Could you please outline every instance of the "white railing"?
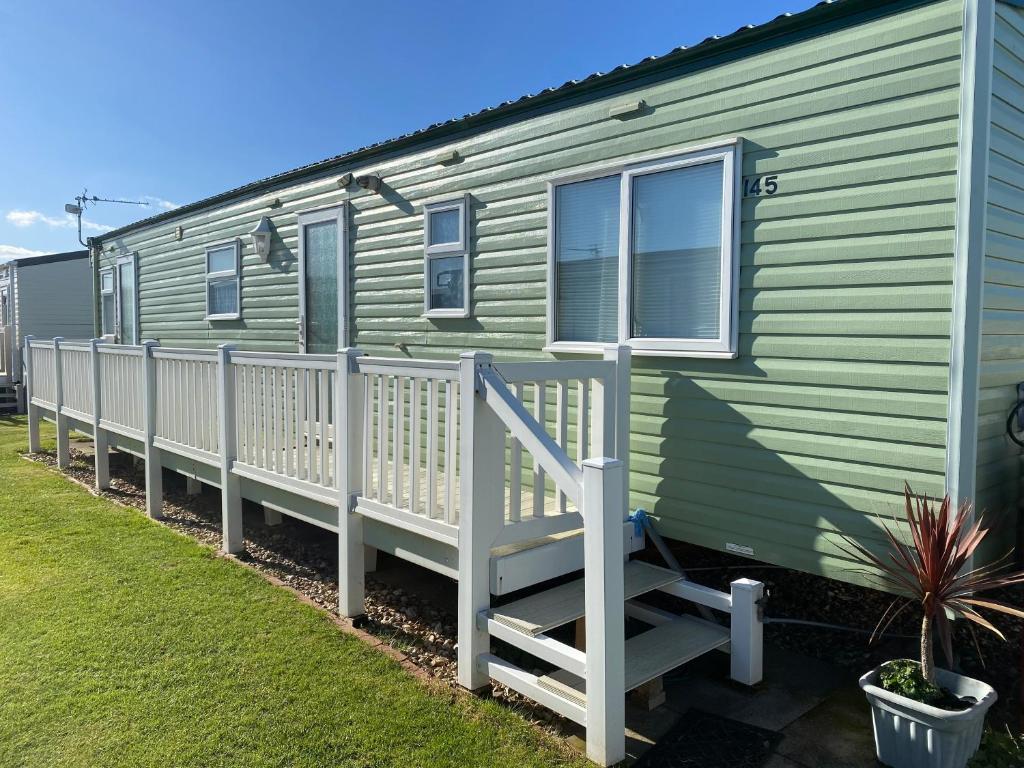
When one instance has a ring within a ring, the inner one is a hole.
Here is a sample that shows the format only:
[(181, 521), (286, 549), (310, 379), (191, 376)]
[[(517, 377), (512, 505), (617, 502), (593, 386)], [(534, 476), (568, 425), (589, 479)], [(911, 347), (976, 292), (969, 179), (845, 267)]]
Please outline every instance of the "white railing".
[[(451, 527), (458, 524), (458, 481), (457, 462), (458, 409), (458, 363), (366, 357), (355, 357), (352, 383), (360, 397), (363, 413), (350, 415), (355, 420), (348, 428), (359, 432), (362, 447), (360, 489), (357, 499), (358, 510), (370, 516), (414, 517), (422, 521), (435, 521)], [(445, 535), (444, 529), (427, 523), (431, 529)], [(446, 534), (454, 538), (454, 529)]]
[[(621, 434), (628, 434), (628, 398), (629, 358), (627, 349), (611, 348), (603, 360), (530, 363), (492, 363), (482, 376), (482, 384), (492, 396), (491, 405), (499, 410), (506, 427), (509, 457), (506, 490), (506, 506), (509, 511), (498, 545), (583, 526), (579, 516), (543, 523), (538, 521), (558, 515), (578, 513), (582, 462), (593, 455), (628, 461), (628, 446), (617, 442), (617, 424), (621, 425)], [(529, 450), (524, 451), (524, 438), (528, 443)]]
[[(97, 362), (99, 369), (100, 393), (100, 423), (104, 428), (136, 438), (142, 438), (145, 427), (146, 401), (146, 389), (144, 385), (144, 348), (140, 346), (97, 344)], [(191, 400), (186, 400), (175, 404), (180, 408), (191, 408)]]
[(61, 409), (63, 413), (80, 420), (91, 421), (94, 407), (93, 381), (92, 370), (93, 366), (91, 342), (76, 342), (62, 341), (58, 344), (60, 348), (62, 391)]
[(26, 339), (26, 347), (31, 357), (31, 400), (39, 404), (52, 407), (56, 400), (56, 378), (54, 342), (40, 340)]
[(257, 472), (270, 474), (328, 489), (336, 488), (334, 463), (333, 394), (338, 365), (336, 356), (272, 354), (231, 351), (229, 357), (234, 388), (236, 464)]
[(154, 369), (156, 409), (155, 437), (160, 447), (171, 450), (182, 448), (198, 451), (213, 459), (219, 455), (217, 385), (218, 367), (216, 351), (189, 350), (154, 347), (152, 351)]

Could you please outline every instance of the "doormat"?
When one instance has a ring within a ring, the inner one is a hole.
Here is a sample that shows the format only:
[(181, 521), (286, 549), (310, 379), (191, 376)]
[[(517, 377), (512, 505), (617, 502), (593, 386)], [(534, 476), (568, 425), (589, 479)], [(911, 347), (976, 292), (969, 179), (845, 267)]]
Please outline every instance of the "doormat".
[(760, 768), (767, 760), (782, 737), (781, 733), (761, 728), (697, 710), (690, 709), (686, 712), (675, 726), (634, 764), (634, 768)]

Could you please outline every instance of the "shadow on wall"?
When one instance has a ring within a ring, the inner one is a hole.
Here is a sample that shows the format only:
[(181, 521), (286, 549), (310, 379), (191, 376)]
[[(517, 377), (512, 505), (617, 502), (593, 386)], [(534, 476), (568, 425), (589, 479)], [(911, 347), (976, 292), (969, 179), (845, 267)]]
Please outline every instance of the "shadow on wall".
[[(922, 434), (931, 435), (931, 445), (908, 445), (899, 441), (898, 392), (880, 391), (875, 399), (861, 390), (843, 393), (829, 387), (773, 382), (757, 360), (748, 356), (726, 361), (685, 360), (664, 365), (634, 358), (631, 505), (644, 507), (658, 519), (658, 529), (668, 537), (849, 581), (868, 583), (845, 552), (840, 532), (875, 550), (884, 551), (881, 523), (892, 526), (902, 513), (902, 491), (905, 478), (919, 492), (942, 495), (945, 419), (912, 417)], [(866, 409), (876, 402), (881, 414), (839, 410), (851, 395)]]

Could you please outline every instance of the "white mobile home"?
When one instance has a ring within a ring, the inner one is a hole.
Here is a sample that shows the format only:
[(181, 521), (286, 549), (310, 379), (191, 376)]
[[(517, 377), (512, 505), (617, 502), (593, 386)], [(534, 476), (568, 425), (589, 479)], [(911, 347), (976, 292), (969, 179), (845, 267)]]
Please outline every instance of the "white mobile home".
[(89, 255), (87, 250), (74, 251), (19, 258), (0, 264), (0, 409), (10, 409), (21, 400), (22, 371), (20, 350), (26, 336), (84, 339), (91, 337), (93, 329), (92, 293), (82, 288), (91, 284)]

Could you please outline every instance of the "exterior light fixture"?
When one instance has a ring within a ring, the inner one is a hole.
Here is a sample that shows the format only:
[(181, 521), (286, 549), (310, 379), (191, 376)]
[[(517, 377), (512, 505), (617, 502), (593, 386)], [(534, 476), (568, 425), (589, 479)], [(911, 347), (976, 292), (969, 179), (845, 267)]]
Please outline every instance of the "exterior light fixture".
[(372, 193), (379, 193), (382, 187), (382, 180), (378, 174), (368, 174), (356, 177), (355, 181), (358, 186)]
[(344, 173), (338, 180), (338, 186), (343, 189), (347, 187), (352, 183), (354, 178), (352, 173)]
[(66, 213), (77, 216), (82, 213), (82, 209), (79, 205), (73, 204), (65, 204), (64, 208)]
[(255, 228), (249, 232), (249, 236), (255, 252), (262, 262), (267, 263), (270, 253), (270, 245), (272, 232), (271, 223), (267, 216), (263, 216)]

